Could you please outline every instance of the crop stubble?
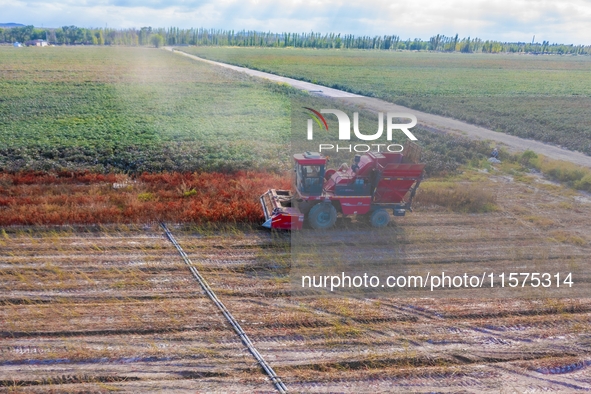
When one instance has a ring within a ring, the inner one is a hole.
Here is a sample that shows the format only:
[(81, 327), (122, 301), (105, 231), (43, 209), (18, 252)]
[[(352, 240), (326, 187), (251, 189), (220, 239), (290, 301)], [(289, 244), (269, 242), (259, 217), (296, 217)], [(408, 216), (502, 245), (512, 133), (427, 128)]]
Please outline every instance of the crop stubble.
[[(293, 392), (392, 392), (471, 391), (486, 392), (539, 390), (546, 388), (558, 391), (589, 389), (591, 381), (588, 331), (591, 315), (588, 299), (399, 299), (384, 295), (368, 298), (303, 296), (289, 287), (289, 236), (261, 231), (235, 228), (224, 231), (177, 226), (173, 231), (185, 251), (253, 341), (259, 351)], [(33, 392), (51, 389), (107, 391), (112, 388), (133, 391), (184, 389), (217, 392), (272, 391), (272, 387), (243, 346), (194, 281), (174, 249), (157, 227), (121, 227), (81, 230), (14, 228), (1, 237), (0, 282), (3, 296), (0, 311), (2, 330), (0, 380), (4, 386), (16, 385)], [(503, 211), (472, 215), (449, 212), (427, 205), (383, 231), (404, 242), (404, 258), (433, 262), (455, 256), (467, 265), (480, 265), (482, 256), (520, 258), (517, 252), (540, 253), (561, 263), (587, 259), (589, 238), (584, 219), (590, 213), (591, 205), (545, 184), (526, 185), (498, 177), (507, 196), (497, 202)], [(584, 244), (553, 236), (558, 230), (584, 238)], [(529, 220), (544, 211), (547, 221), (543, 226)], [(330, 236), (337, 239), (344, 230), (335, 229)], [(343, 226), (362, 226), (353, 221)]]

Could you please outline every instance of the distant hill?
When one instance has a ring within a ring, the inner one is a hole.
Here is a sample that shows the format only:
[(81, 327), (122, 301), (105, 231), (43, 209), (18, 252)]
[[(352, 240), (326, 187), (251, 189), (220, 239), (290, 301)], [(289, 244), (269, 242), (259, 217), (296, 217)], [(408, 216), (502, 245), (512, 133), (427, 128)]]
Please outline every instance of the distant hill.
[(0, 23), (0, 28), (6, 28), (21, 27), (25, 26), (24, 24), (14, 23)]

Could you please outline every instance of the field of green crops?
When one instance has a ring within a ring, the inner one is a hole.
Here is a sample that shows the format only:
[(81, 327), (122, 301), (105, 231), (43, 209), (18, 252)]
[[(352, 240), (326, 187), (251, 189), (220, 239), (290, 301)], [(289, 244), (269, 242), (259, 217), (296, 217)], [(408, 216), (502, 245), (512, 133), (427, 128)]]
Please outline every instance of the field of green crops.
[[(193, 60), (165, 51), (147, 48), (101, 47), (77, 47), (24, 48), (0, 47), (0, 171), (36, 170), (40, 171), (89, 170), (100, 172), (223, 171), (250, 169), (280, 171), (290, 167), (290, 114), (292, 98), (319, 101), (284, 85), (280, 85)], [(429, 134), (430, 138), (423, 138), (425, 151), (424, 159), (429, 174), (453, 172), (459, 165), (475, 159), (482, 159), (488, 152), (489, 146), (457, 137), (433, 134), (424, 130), (415, 130), (418, 136)]]
[(289, 96), (297, 93), (288, 88), (258, 81), (243, 75), (197, 62), (160, 50), (144, 48), (88, 47), (12, 48), (0, 46), (0, 170), (20, 170), (89, 169), (103, 171), (224, 170), (276, 167), (286, 152), (289, 135)]
[(460, 119), (495, 130), (559, 145), (591, 155), (591, 58), (586, 56), (537, 56), (531, 55), (400, 52), (349, 50), (285, 49), (192, 47), (181, 50), (206, 58), (253, 68), (370, 96), (374, 96), (419, 110)]

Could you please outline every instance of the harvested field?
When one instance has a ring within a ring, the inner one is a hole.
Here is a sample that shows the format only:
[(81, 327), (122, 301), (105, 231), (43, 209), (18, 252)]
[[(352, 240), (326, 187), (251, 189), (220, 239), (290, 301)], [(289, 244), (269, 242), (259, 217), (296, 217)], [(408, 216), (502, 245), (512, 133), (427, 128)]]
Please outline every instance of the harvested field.
[[(590, 299), (495, 299), (397, 298), (385, 295), (368, 298), (309, 296), (293, 290), (289, 282), (290, 252), (288, 235), (235, 227), (213, 231), (198, 227), (169, 226), (193, 262), (291, 392), (570, 392), (591, 390), (591, 345), (588, 328), (591, 321)], [(185, 263), (157, 225), (140, 227), (64, 228), (5, 228), (0, 237), (0, 355), (0, 383), (5, 391), (30, 392), (184, 391), (191, 392), (273, 392), (273, 387), (244, 346), (192, 277)], [(517, 183), (502, 177), (491, 177), (490, 182), (502, 184), (503, 196), (496, 201), (499, 210), (481, 214), (458, 213), (430, 202), (383, 231), (395, 237), (404, 232), (406, 257), (433, 263), (453, 255), (477, 266), (482, 264), (482, 256), (510, 254), (510, 250), (534, 253), (545, 247), (550, 257), (556, 257), (556, 266), (588, 256), (591, 239), (586, 221), (591, 213), (591, 201), (556, 186), (533, 181), (529, 184)], [(348, 230), (341, 228), (330, 231), (332, 239)], [(357, 225), (353, 222), (340, 221), (345, 228)]]

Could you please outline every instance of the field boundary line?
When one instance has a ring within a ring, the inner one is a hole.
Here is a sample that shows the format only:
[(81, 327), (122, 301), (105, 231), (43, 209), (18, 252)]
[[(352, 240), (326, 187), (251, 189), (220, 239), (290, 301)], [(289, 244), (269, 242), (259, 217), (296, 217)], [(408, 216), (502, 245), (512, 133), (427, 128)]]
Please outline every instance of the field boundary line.
[(202, 58), (171, 47), (163, 47), (163, 49), (195, 60), (240, 72), (256, 77), (280, 83), (285, 83), (297, 89), (318, 95), (334, 99), (353, 98), (362, 99), (366, 109), (373, 112), (394, 112), (413, 113), (418, 119), (418, 125), (426, 128), (430, 131), (434, 130), (443, 132), (448, 134), (464, 136), (471, 139), (497, 142), (505, 145), (508, 151), (515, 153), (524, 151), (529, 149), (555, 160), (559, 160), (591, 168), (591, 157), (583, 153), (566, 149), (535, 140), (526, 139), (516, 136), (488, 129), (484, 127), (471, 124), (455, 119), (428, 113), (391, 103), (384, 100), (356, 94), (271, 73)]
[(247, 335), (236, 320), (225, 306), (217, 297), (205, 279), (203, 278), (168, 228), (164, 222), (159, 223), (170, 242), (174, 245), (194, 276), (208, 296), (216, 305), (231, 325), (240, 338), (242, 342), (247, 348), (265, 372), (270, 378), (279, 393), (283, 394), (288, 392), (287, 388), (268, 363), (267, 363), (254, 346)]

